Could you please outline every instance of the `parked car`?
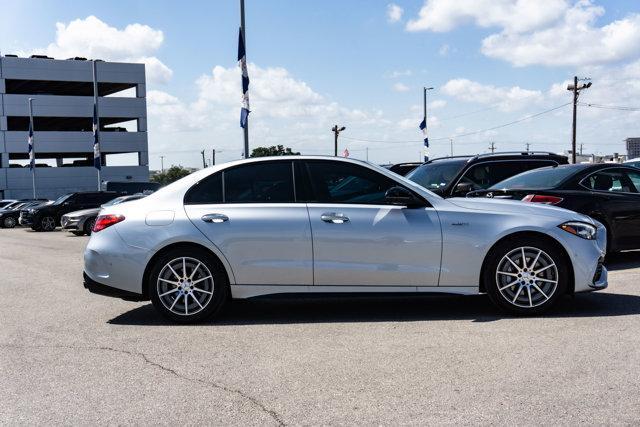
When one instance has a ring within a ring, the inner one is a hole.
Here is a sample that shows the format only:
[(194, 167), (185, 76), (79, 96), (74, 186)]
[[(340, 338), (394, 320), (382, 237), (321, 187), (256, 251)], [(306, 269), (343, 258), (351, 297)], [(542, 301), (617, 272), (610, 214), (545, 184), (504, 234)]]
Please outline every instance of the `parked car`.
[(139, 194), (137, 193), (149, 194), (161, 188), (161, 184), (154, 182), (137, 182), (127, 181), (123, 182), (113, 181), (108, 181), (103, 184), (102, 189), (108, 191), (115, 191), (121, 194), (128, 195)]
[(8, 205), (17, 201), (18, 200), (12, 199), (4, 199), (0, 200), (0, 209), (4, 208)]
[(17, 225), (21, 209), (30, 208), (43, 203), (47, 201), (47, 199), (23, 199), (11, 204), (4, 208), (0, 209), (0, 227), (5, 228), (13, 228)]
[(404, 162), (406, 163), (391, 164), (382, 166), (386, 168), (393, 172), (398, 174), (402, 176), (406, 176), (407, 174), (423, 164), (422, 162)]
[(590, 216), (606, 226), (608, 234), (608, 251), (613, 252), (632, 249), (640, 249), (640, 170), (621, 164), (576, 164), (544, 168), (520, 174), (503, 181), (486, 190), (473, 192), (468, 196), (480, 196), (505, 199), (521, 200), (527, 202), (542, 203), (565, 208)]
[(137, 200), (147, 196), (143, 194), (137, 194), (133, 195), (118, 197), (96, 208), (92, 208), (68, 213), (61, 216), (61, 225), (62, 229), (69, 231), (78, 236), (87, 235), (91, 235), (95, 220), (101, 209), (107, 207), (130, 201)]
[(624, 164), (626, 166), (630, 166), (638, 168), (640, 168), (640, 158), (635, 158), (625, 161)]
[(464, 197), (468, 192), (487, 188), (507, 178), (531, 169), (568, 163), (568, 157), (546, 152), (517, 152), (513, 153), (499, 153), (470, 156), (458, 156), (434, 159), (427, 162), (410, 172), (406, 177), (427, 189), (443, 197)]
[(60, 197), (51, 204), (45, 204), (26, 209), (21, 209), (19, 221), (21, 225), (29, 226), (36, 231), (53, 231), (60, 223), (61, 218), (64, 214), (82, 209), (95, 208), (120, 195), (115, 192), (76, 192), (64, 195)]
[(505, 310), (520, 314), (542, 313), (564, 295), (601, 289), (607, 286), (607, 270), (602, 264), (606, 242), (605, 226), (584, 215), (555, 207), (501, 200), (462, 198), (444, 199), (418, 185), (379, 166), (356, 160), (330, 157), (298, 156), (261, 158), (232, 162), (198, 171), (141, 200), (107, 207), (100, 213), (84, 255), (85, 287), (91, 292), (134, 300), (150, 299), (161, 314), (177, 322), (192, 322), (216, 315), (229, 299), (281, 293), (434, 292), (464, 294), (487, 293), (493, 302)]

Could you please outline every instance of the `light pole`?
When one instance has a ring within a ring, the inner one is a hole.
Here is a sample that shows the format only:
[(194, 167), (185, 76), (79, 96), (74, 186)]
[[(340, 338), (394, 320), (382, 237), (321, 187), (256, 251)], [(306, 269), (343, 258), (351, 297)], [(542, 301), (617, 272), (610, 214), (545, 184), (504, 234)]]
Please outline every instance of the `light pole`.
[(160, 156), (161, 162), (161, 172), (164, 173), (164, 157), (166, 157), (162, 155)]
[(331, 130), (334, 132), (334, 156), (338, 157), (338, 139), (339, 133), (345, 130), (347, 128), (343, 126), (341, 127), (337, 126), (339, 125), (334, 125)]
[[(567, 90), (574, 92), (573, 93), (573, 112), (572, 119), (573, 117), (572, 126), (572, 163), (576, 164), (576, 137), (577, 115), (577, 103), (580, 91), (587, 88), (591, 87), (592, 83), (591, 81), (587, 83), (578, 83), (578, 77), (574, 76), (574, 83), (567, 86)], [(579, 79), (581, 80), (591, 80), (586, 78), (587, 79)]]

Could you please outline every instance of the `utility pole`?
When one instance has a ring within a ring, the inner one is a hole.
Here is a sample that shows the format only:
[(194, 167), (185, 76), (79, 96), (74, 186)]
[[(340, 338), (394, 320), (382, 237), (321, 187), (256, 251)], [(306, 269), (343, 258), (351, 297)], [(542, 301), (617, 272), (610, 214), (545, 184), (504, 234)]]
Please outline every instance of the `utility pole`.
[[(592, 86), (592, 82), (578, 84), (578, 77), (574, 76), (573, 84), (569, 84), (567, 87), (567, 90), (572, 91), (573, 95), (572, 136), (572, 163), (575, 164), (576, 162), (576, 138), (577, 116), (577, 103), (580, 91), (588, 88)], [(584, 80), (590, 80), (588, 79), (581, 79)]]
[(334, 156), (338, 157), (338, 139), (339, 133), (345, 130), (347, 128), (343, 126), (341, 127), (337, 126), (339, 125), (334, 125), (331, 130), (334, 132)]
[(207, 167), (205, 157), (205, 152), (203, 149), (201, 152), (203, 164), (203, 168), (206, 168)]
[(530, 150), (529, 151), (530, 147), (530, 143), (526, 143), (526, 152), (529, 152)]
[(366, 152), (366, 161), (369, 161), (369, 148), (367, 147), (365, 148)]
[(489, 149), (493, 155), (493, 153), (494, 153), (496, 149), (494, 141), (493, 143), (492, 141), (490, 147), (489, 145)]
[(164, 173), (164, 157), (166, 156), (162, 155), (160, 156), (161, 162), (161, 172)]
[(216, 163), (216, 149), (213, 149), (212, 152), (212, 161), (211, 165), (215, 165)]
[(450, 154), (452, 158), (454, 154), (453, 151), (453, 138), (450, 138)]
[(583, 145), (581, 142), (580, 146), (580, 150), (579, 152), (582, 157), (583, 151)]

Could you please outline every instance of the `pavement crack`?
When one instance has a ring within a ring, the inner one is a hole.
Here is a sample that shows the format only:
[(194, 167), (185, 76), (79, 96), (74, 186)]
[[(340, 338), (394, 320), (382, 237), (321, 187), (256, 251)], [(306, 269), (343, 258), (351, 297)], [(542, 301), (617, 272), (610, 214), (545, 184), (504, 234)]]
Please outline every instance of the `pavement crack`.
[(192, 378), (181, 374), (175, 370), (152, 360), (144, 352), (136, 352), (107, 346), (91, 347), (84, 347), (65, 345), (18, 345), (1, 343), (0, 347), (9, 348), (58, 348), (85, 351), (97, 350), (102, 351), (108, 351), (141, 358), (145, 364), (157, 368), (186, 381), (198, 383), (208, 387), (224, 391), (224, 392), (237, 395), (251, 404), (270, 417), (276, 422), (278, 426), (284, 426), (286, 425), (279, 414), (274, 410), (269, 408), (256, 398), (246, 393), (239, 389), (232, 388), (215, 382), (206, 381), (196, 378)]

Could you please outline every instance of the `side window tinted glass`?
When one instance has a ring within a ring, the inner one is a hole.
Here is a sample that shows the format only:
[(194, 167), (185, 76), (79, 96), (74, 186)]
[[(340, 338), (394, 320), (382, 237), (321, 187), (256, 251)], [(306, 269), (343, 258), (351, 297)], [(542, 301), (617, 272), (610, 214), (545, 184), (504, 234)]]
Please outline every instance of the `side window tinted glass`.
[(591, 175), (583, 180), (582, 184), (588, 188), (597, 191), (620, 192), (634, 192), (635, 189), (629, 177), (625, 175), (624, 171), (616, 169), (609, 170), (604, 170)]
[(633, 185), (633, 192), (640, 193), (640, 172), (628, 171), (627, 170), (627, 175)]
[(256, 163), (237, 167), (224, 171), (225, 203), (279, 203), (294, 202), (292, 162), (286, 161)]
[(187, 193), (185, 197), (185, 204), (215, 204), (223, 202), (222, 189), (222, 173), (216, 173), (205, 178), (194, 185)]
[(496, 162), (482, 163), (472, 166), (464, 175), (460, 182), (472, 184), (472, 190), (484, 189), (488, 188), (505, 179), (513, 176), (530, 169), (529, 162), (523, 161), (509, 161), (507, 162)]
[(385, 176), (363, 167), (351, 164), (326, 161), (311, 161), (307, 163), (314, 195), (314, 199), (318, 202), (335, 203), (368, 204), (385, 204), (385, 192), (390, 188), (399, 184)]

